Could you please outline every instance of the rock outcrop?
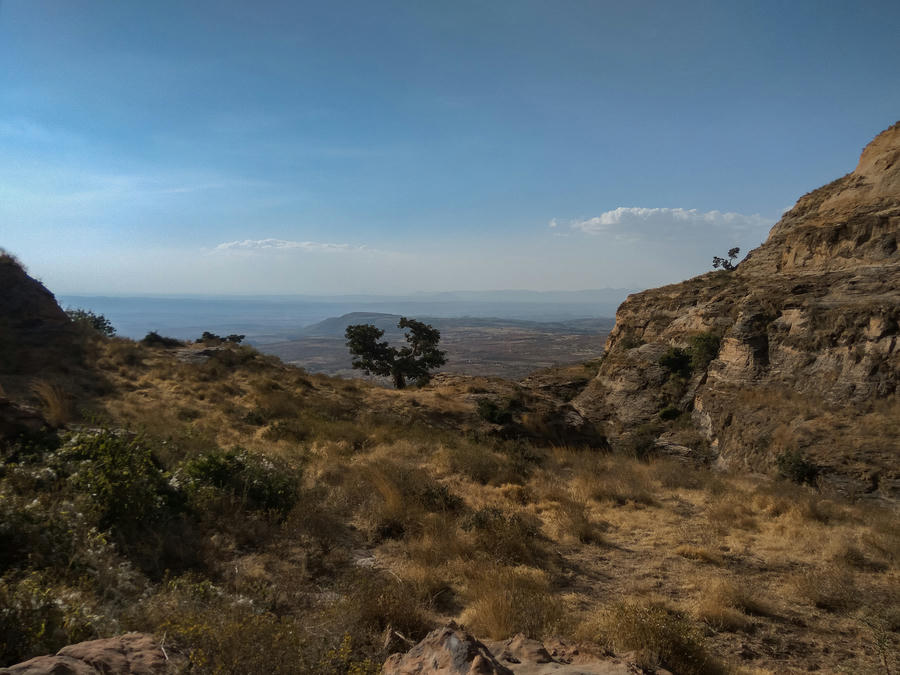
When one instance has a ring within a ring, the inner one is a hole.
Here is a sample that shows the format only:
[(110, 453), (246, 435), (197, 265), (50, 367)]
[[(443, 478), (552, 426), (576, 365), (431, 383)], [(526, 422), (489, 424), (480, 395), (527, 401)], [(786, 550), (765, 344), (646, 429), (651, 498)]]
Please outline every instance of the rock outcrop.
[(103, 675), (118, 674), (141, 675), (165, 675), (178, 672), (185, 666), (185, 658), (173, 653), (168, 653), (152, 635), (140, 633), (129, 633), (124, 635), (74, 644), (63, 648), (56, 655), (37, 657), (8, 668), (0, 668), (0, 675)]
[(38, 374), (63, 367), (79, 359), (79, 345), (76, 329), (65, 313), (58, 305), (52, 293), (36, 280), (29, 276), (17, 260), (0, 249), (0, 376), (4, 376), (0, 384), (10, 393), (22, 393), (18, 390), (22, 383)]
[[(538, 641), (529, 639), (521, 634), (503, 642), (484, 644), (465, 631), (452, 623), (446, 627), (433, 631), (407, 653), (392, 655), (383, 666), (382, 675), (632, 675), (643, 671), (626, 656), (621, 658), (581, 654), (578, 649), (560, 644), (551, 649)], [(658, 675), (666, 675), (669, 671), (658, 669)]]
[(423, 675), (427, 673), (433, 675), (512, 675), (512, 671), (499, 663), (484, 644), (453, 623), (443, 628), (432, 631), (420, 642), (405, 654), (393, 654), (385, 663), (382, 670), (382, 675)]
[[(802, 197), (772, 229), (767, 240), (732, 271), (711, 272), (677, 284), (633, 294), (620, 306), (599, 373), (572, 403), (581, 414), (602, 427), (614, 444), (634, 443), (635, 436), (661, 436), (663, 446), (672, 433), (660, 417), (689, 416), (697, 435), (693, 446), (703, 446), (720, 464), (762, 471), (773, 470), (780, 455), (804, 455), (822, 468), (822, 478), (847, 491), (897, 496), (900, 425), (900, 333), (900, 126), (898, 122), (867, 145), (854, 172)], [(682, 371), (659, 364), (665, 354), (694, 361)], [(702, 351), (714, 347), (705, 360)]]

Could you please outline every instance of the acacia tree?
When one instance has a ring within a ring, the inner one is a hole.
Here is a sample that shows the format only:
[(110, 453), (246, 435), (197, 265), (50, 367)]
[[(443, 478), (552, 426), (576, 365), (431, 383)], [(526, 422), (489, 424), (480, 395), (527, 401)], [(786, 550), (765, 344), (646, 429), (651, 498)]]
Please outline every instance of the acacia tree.
[(735, 247), (728, 250), (728, 259), (717, 256), (713, 256), (713, 267), (717, 269), (721, 267), (722, 270), (732, 271), (737, 267), (734, 261), (740, 253), (740, 247)]
[(397, 389), (403, 389), (410, 378), (420, 382), (427, 381), (430, 370), (442, 366), (446, 362), (445, 353), (437, 348), (440, 338), (440, 332), (431, 326), (415, 320), (402, 317), (398, 324), (399, 328), (409, 330), (404, 334), (408, 345), (398, 349), (390, 346), (386, 341), (380, 341), (385, 331), (369, 324), (348, 325), (345, 335), (350, 353), (355, 356), (352, 363), (353, 368), (362, 370), (367, 374), (391, 377), (394, 385)]

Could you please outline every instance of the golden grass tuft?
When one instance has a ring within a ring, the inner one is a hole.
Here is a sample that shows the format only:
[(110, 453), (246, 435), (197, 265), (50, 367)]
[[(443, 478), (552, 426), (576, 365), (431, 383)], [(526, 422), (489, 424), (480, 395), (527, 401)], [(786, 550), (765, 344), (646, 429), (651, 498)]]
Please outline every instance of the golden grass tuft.
[(60, 427), (73, 420), (73, 408), (71, 399), (65, 390), (61, 387), (44, 380), (38, 380), (31, 385), (32, 393), (39, 399), (44, 417), (53, 427)]
[(589, 632), (594, 632), (594, 638), (618, 652), (634, 651), (639, 665), (649, 670), (661, 665), (674, 672), (685, 675), (715, 675), (724, 672), (722, 666), (707, 652), (700, 628), (682, 613), (659, 604), (624, 602), (607, 608), (601, 612), (594, 623), (585, 629)]
[(696, 609), (696, 616), (715, 630), (732, 632), (751, 629), (753, 625), (747, 615), (764, 616), (772, 616), (770, 604), (747, 586), (732, 580), (720, 579), (705, 589)]
[(603, 536), (604, 524), (595, 521), (590, 515), (590, 505), (587, 501), (573, 497), (563, 498), (554, 511), (554, 520), (557, 531), (564, 538), (568, 538), (583, 544), (603, 544), (605, 540)]
[(523, 567), (488, 567), (468, 583), (467, 594), (470, 599), (467, 608), (462, 615), (462, 622), (477, 635), (499, 640), (521, 632), (529, 637), (538, 639), (557, 631), (565, 614), (562, 600), (552, 593), (546, 574), (539, 570)]

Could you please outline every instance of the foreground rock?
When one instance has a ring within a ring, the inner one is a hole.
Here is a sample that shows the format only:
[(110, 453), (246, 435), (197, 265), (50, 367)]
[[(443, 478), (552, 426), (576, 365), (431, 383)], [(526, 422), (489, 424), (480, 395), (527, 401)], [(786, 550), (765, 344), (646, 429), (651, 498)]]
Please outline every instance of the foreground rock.
[[(900, 493), (897, 438), (900, 415), (900, 249), (900, 122), (882, 133), (865, 148), (855, 171), (804, 196), (772, 229), (767, 241), (733, 271), (716, 271), (676, 284), (632, 295), (620, 306), (598, 375), (572, 403), (581, 414), (602, 428), (614, 444), (630, 445), (643, 452), (666, 430), (666, 420), (681, 415), (681, 438), (663, 437), (664, 443), (689, 445), (707, 452), (722, 465), (756, 471), (774, 471), (780, 457), (804, 456), (820, 468), (820, 477), (846, 492), (896, 498)], [(677, 374), (659, 362), (673, 348), (690, 352), (704, 346), (707, 354)], [(692, 424), (695, 438), (684, 430)]]
[(383, 667), (382, 675), (423, 675), (427, 674), (440, 675), (511, 675), (512, 671), (500, 664), (494, 657), (485, 645), (463, 630), (451, 624), (443, 628), (432, 631), (406, 654), (395, 654), (388, 658)]
[(176, 673), (185, 662), (179, 656), (166, 652), (154, 636), (140, 633), (130, 633), (121, 636), (79, 643), (65, 647), (53, 656), (40, 656), (8, 668), (0, 669), (0, 675), (162, 675)]
[[(452, 623), (445, 627), (434, 631), (405, 654), (393, 654), (384, 665), (381, 675), (633, 675), (642, 671), (627, 659), (603, 658), (579, 654), (578, 650), (561, 644), (549, 649), (541, 642), (531, 640), (520, 634), (504, 642), (484, 644), (465, 631)], [(658, 670), (659, 674), (664, 675), (667, 671)]]

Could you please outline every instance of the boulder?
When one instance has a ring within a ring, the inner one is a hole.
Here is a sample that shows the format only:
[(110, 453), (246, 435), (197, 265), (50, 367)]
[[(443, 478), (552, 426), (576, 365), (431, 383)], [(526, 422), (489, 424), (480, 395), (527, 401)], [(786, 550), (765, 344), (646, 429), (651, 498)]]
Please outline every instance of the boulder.
[(395, 654), (388, 658), (383, 667), (382, 675), (512, 675), (512, 671), (500, 664), (484, 644), (462, 629), (452, 623), (430, 633), (406, 654)]
[(177, 672), (184, 664), (184, 659), (176, 654), (166, 652), (159, 640), (152, 635), (140, 633), (130, 633), (119, 636), (68, 645), (52, 656), (40, 656), (10, 667), (0, 669), (0, 675), (167, 675)]

